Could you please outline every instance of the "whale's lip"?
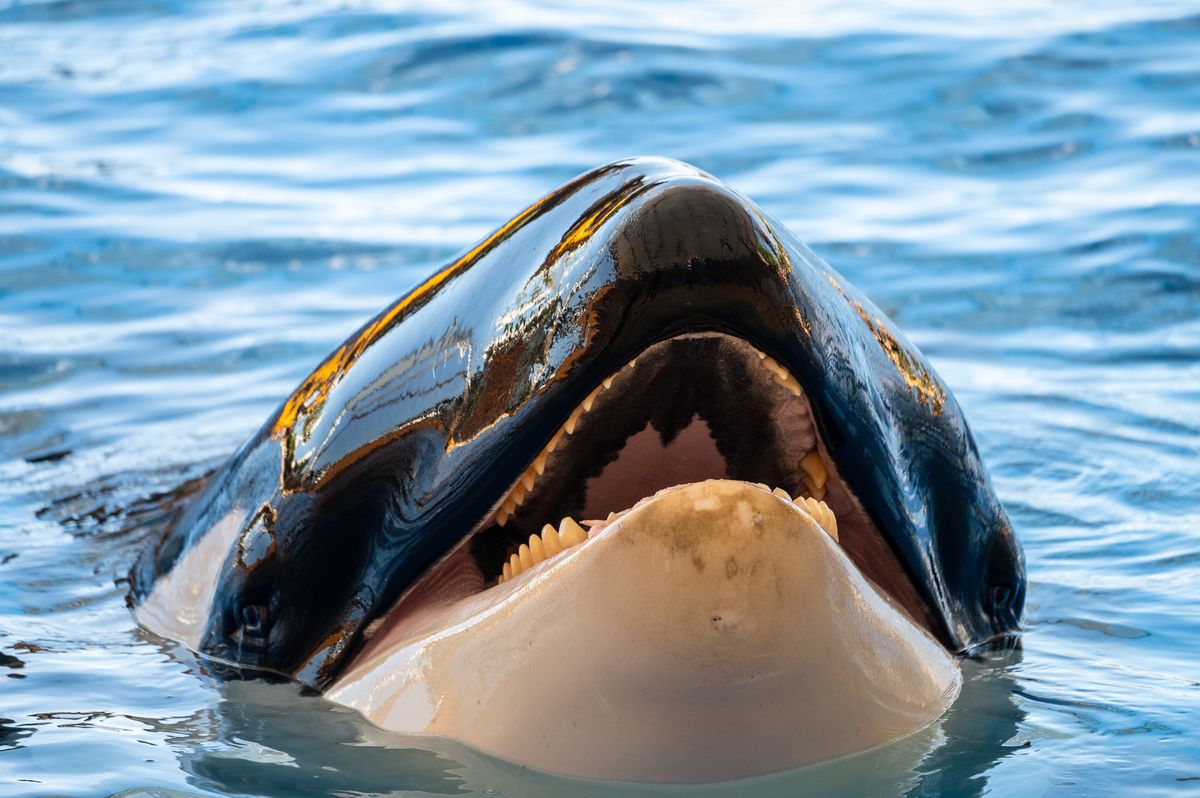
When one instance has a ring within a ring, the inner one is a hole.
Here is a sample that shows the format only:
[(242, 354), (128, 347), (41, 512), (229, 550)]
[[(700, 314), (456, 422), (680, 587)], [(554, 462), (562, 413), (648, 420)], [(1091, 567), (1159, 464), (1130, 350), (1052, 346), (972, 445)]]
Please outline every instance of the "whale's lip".
[[(607, 532), (620, 518), (672, 491), (714, 480), (746, 483), (776, 495), (817, 520), (852, 563), (919, 626), (936, 636), (935, 621), (908, 574), (842, 478), (825, 445), (802, 384), (780, 362), (745, 339), (727, 333), (701, 332), (674, 336), (649, 347), (594, 386), (479, 522), (440, 560), (418, 577), (391, 607), (364, 630), (365, 644), (355, 658), (359, 662), (376, 654), (415, 615), (480, 593), (498, 601), (508, 589), (585, 548), (588, 541)], [(681, 428), (654, 419), (659, 403), (673, 398), (653, 395), (654, 384), (677, 385), (681, 373), (714, 380), (713, 408), (695, 416)], [(581, 513), (556, 512), (556, 508), (582, 503)], [(772, 461), (770, 465), (754, 462), (757, 452)], [(643, 429), (639, 412), (652, 413)]]

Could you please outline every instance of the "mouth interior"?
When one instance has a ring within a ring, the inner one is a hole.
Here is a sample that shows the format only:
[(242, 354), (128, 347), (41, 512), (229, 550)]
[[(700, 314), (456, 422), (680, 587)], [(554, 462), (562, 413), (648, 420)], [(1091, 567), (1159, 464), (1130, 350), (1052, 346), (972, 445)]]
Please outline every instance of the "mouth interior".
[(780, 489), (816, 515), (831, 512), (837, 521), (832, 533), (857, 567), (919, 624), (935, 634), (932, 617), (890, 547), (841, 478), (822, 441), (802, 386), (783, 366), (742, 339), (719, 333), (688, 334), (655, 344), (595, 387), (525, 470), (497, 505), (458, 546), (425, 573), (383, 617), (369, 627), (367, 652), (423, 608), (492, 589), (579, 544), (641, 500), (664, 488), (711, 479), (735, 479)]

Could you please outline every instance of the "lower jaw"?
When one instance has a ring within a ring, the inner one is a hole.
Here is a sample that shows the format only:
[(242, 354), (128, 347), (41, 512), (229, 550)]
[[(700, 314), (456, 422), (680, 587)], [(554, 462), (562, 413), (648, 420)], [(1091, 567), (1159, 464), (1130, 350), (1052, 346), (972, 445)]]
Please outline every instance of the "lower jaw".
[(447, 735), (492, 755), (564, 775), (617, 780), (688, 782), (719, 781), (794, 768), (876, 746), (918, 730), (939, 717), (957, 695), (962, 680), (952, 657), (867, 580), (810, 513), (757, 485), (725, 479), (672, 487), (644, 500), (582, 543), (483, 593), (424, 610), (391, 630), (369, 658), (355, 662), (328, 694), (332, 700), (356, 708), (377, 725), (393, 731)]

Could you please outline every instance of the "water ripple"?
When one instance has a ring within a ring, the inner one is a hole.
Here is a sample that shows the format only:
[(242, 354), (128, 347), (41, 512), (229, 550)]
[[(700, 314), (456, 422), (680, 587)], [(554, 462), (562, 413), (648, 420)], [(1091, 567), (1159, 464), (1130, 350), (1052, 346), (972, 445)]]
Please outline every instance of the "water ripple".
[[(318, 359), (387, 301), (558, 183), (606, 160), (650, 152), (689, 160), (730, 182), (807, 240), (897, 320), (932, 359), (964, 407), (1025, 545), (1032, 579), (1023, 648), (965, 665), (967, 687), (918, 766), (896, 768), (905, 745), (808, 777), (834, 793), (848, 784), (885, 794), (1192, 794), (1196, 780), (1200, 574), (1200, 213), (1200, 9), (1190, 2), (952, 4), (923, 0), (876, 4), (766, 2), (752, 13), (734, 2), (613, 3), (602, 9), (533, 0), (440, 3), (434, 11), (373, 2), (0, 1), (0, 671), (9, 687), (0, 724), (0, 777), (6, 794), (329, 795), (313, 783), (327, 762), (343, 769), (328, 790), (370, 792), (398, 782), (432, 790), (578, 794), (605, 790), (510, 772), (460, 750), (431, 752), (356, 725), (343, 713), (265, 688), (219, 685), (184, 651), (135, 628), (124, 605), (122, 579), (137, 548), (198, 478), (239, 445)], [(763, 794), (798, 794), (804, 786), (785, 781), (760, 785)]]

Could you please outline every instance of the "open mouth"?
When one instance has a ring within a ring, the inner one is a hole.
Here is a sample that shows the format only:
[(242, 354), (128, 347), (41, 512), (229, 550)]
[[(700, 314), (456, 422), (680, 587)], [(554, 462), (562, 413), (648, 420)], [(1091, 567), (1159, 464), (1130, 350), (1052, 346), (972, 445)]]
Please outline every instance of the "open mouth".
[(953, 656), (1018, 628), (1025, 587), (1022, 552), (959, 408), (924, 359), (869, 302), (744, 198), (695, 169), (667, 161), (637, 159), (601, 167), (540, 200), (366, 324), (316, 368), (140, 558), (132, 574), (139, 621), (216, 658), (291, 675), (390, 731), (445, 735), (513, 762), (572, 775), (639, 780), (716, 780), (777, 771), (879, 745), (930, 723), (954, 700), (962, 679)]
[(585, 549), (587, 542), (637, 504), (666, 488), (717, 479), (755, 483), (792, 502), (825, 529), (859, 570), (916, 623), (937, 637), (935, 621), (902, 565), (837, 470), (820, 433), (802, 385), (785, 367), (741, 338), (722, 333), (692, 333), (657, 342), (594, 387), (485, 517), (402, 595), (393, 607), (366, 630), (367, 642), (359, 657), (368, 657), (424, 609), (524, 581), (532, 571)]

